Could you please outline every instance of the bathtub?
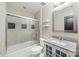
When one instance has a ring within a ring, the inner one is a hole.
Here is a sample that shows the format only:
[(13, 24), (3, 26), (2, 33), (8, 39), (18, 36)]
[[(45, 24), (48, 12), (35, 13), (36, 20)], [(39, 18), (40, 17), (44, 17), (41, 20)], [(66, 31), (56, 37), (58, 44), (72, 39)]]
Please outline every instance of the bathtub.
[(33, 40), (34, 41), (29, 41), (27, 42), (14, 45), (7, 48), (7, 54), (4, 56), (9, 57), (27, 57), (31, 56), (31, 49), (34, 45), (35, 46), (40, 44), (38, 42)]

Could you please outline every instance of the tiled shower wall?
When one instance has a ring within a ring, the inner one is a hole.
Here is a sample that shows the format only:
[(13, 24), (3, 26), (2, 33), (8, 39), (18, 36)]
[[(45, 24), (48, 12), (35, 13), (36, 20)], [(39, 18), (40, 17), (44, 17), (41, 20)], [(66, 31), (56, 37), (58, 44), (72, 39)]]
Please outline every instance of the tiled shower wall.
[[(7, 46), (9, 46), (16, 45), (16, 44), (25, 42), (29, 41), (34, 40), (36, 39), (37, 41), (37, 39), (36, 35), (37, 31), (35, 29), (37, 28), (33, 29), (30, 27), (33, 25), (39, 25), (34, 23), (36, 22), (31, 19), (28, 19), (27, 17), (27, 19), (15, 17), (11, 16), (7, 16), (7, 25), (6, 23), (7, 27)], [(8, 23), (14, 23), (15, 25), (15, 29), (9, 29), (8, 27)], [(22, 29), (21, 25), (24, 24), (26, 25), (26, 29)]]

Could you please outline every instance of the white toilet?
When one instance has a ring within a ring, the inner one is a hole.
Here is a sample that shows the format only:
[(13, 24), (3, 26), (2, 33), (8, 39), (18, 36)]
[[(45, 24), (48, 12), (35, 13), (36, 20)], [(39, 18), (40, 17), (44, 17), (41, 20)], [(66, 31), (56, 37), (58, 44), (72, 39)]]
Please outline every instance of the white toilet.
[(31, 49), (32, 53), (32, 57), (43, 57), (43, 54), (41, 54), (43, 49), (44, 44), (44, 40), (46, 39), (40, 38), (40, 45), (37, 45), (35, 46)]

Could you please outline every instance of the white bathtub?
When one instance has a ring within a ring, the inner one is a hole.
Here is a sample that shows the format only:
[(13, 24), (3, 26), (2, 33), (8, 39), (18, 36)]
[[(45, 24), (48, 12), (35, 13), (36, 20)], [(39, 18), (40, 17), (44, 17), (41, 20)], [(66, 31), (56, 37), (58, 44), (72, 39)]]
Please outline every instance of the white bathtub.
[(38, 45), (40, 44), (36, 41), (29, 41), (24, 43), (23, 43), (12, 46), (11, 46), (7, 48), (7, 52), (6, 56), (9, 57), (27, 57), (31, 55), (31, 48), (36, 45)]

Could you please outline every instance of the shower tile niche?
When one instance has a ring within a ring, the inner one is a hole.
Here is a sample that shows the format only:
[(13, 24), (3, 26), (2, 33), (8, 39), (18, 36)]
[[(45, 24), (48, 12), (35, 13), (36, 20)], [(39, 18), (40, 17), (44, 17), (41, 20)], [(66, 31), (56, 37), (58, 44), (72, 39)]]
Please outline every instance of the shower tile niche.
[(21, 28), (23, 29), (27, 29), (27, 24), (21, 24)]
[(15, 29), (15, 23), (8, 23), (8, 29)]

